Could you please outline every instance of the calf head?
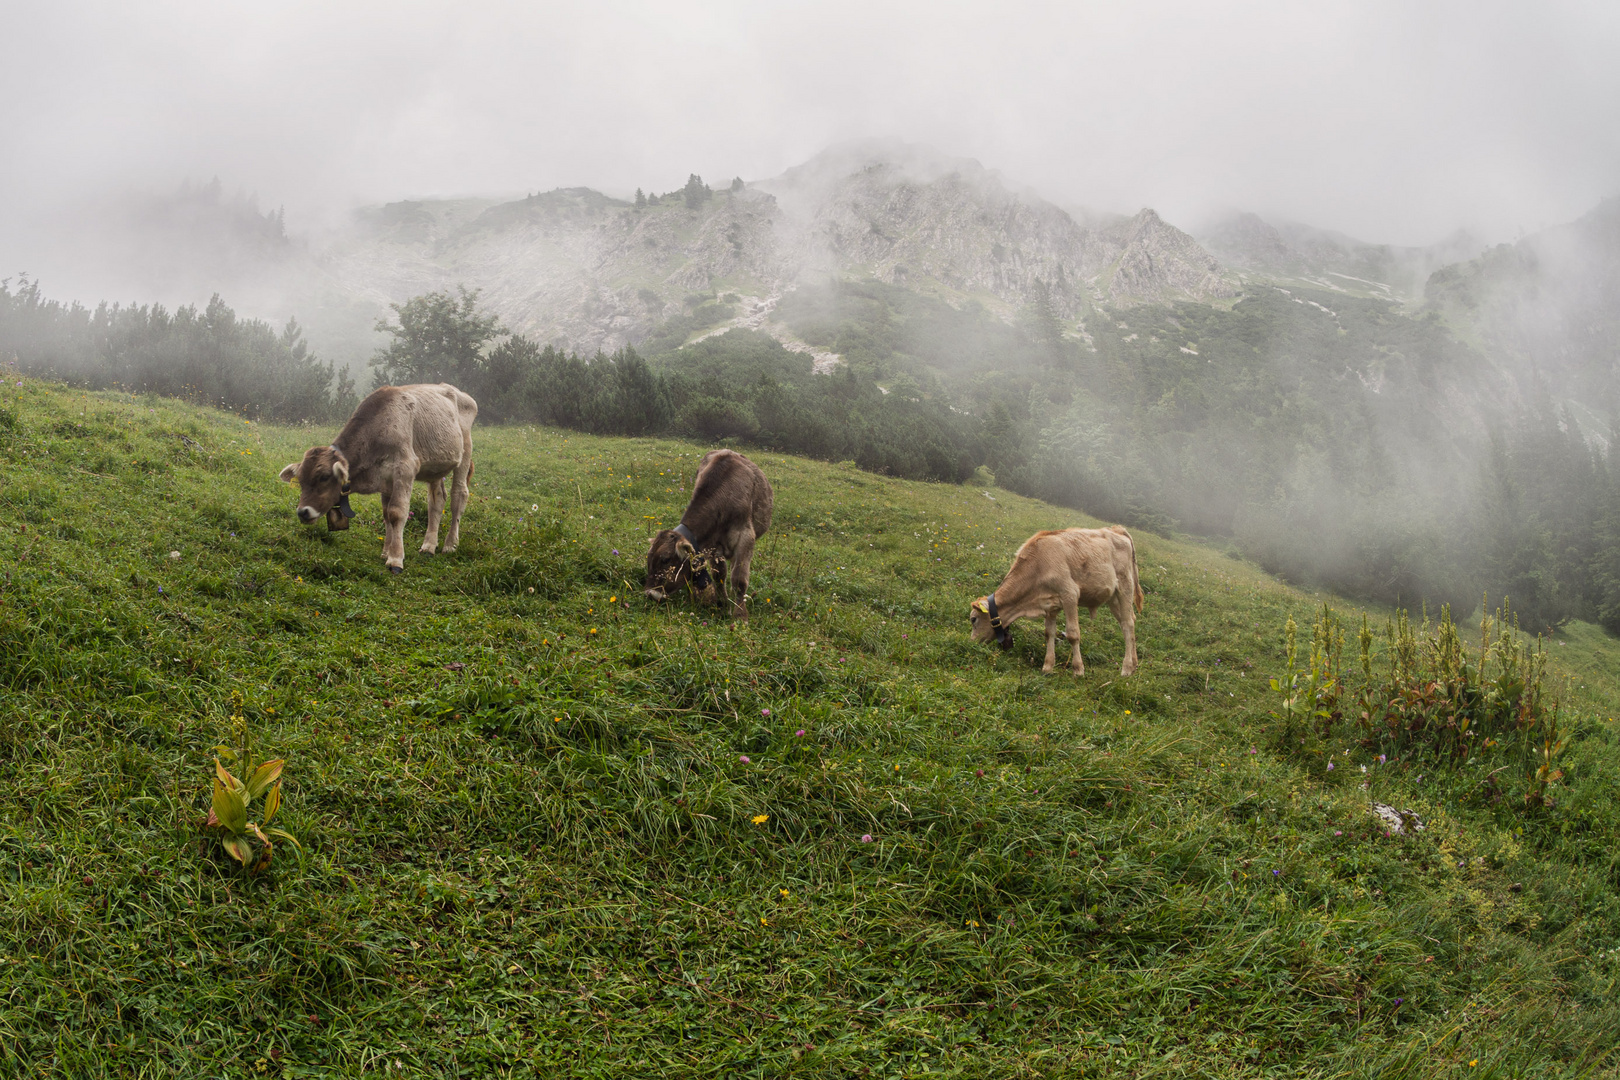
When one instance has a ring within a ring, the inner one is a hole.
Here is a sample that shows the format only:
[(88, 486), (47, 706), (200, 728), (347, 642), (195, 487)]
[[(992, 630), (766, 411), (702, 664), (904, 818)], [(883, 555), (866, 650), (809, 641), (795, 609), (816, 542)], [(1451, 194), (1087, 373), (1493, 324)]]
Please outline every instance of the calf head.
[(993, 640), (997, 640), (1003, 649), (1011, 648), (1012, 642), (1010, 631), (1005, 625), (997, 626), (989, 611), (990, 597), (982, 597), (973, 601), (970, 607), (970, 617), (971, 639), (976, 642), (987, 643)]
[(661, 601), (671, 598), (682, 588), (689, 586), (695, 589), (701, 598), (712, 598), (714, 588), (708, 560), (697, 552), (691, 543), (672, 529), (664, 529), (652, 538), (648, 556), (645, 595), (650, 599)]
[[(307, 451), (301, 462), (287, 465), (278, 476), (284, 482), (298, 482), (301, 489), (297, 515), (302, 524), (311, 524), (324, 515), (328, 518), (329, 526), (335, 529), (347, 528), (347, 520), (338, 508), (349, 482), (349, 465), (342, 453), (330, 446), (316, 446)], [(334, 517), (341, 523), (333, 524)]]

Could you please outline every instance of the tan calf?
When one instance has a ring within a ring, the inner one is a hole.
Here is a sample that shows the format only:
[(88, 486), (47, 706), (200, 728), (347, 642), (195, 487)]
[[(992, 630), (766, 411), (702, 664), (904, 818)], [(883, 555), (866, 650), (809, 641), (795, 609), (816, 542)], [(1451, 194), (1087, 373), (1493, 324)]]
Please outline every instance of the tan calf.
[(1142, 610), (1144, 598), (1139, 582), (1133, 540), (1121, 525), (1100, 529), (1075, 528), (1037, 533), (1021, 546), (1006, 577), (993, 594), (974, 601), (969, 612), (973, 640), (987, 642), (995, 638), (1005, 649), (1011, 646), (1009, 627), (1020, 618), (1045, 617), (1046, 651), (1043, 673), (1055, 670), (1056, 615), (1061, 608), (1066, 618), (1066, 637), (1072, 648), (1071, 669), (1076, 676), (1085, 673), (1079, 634), (1078, 609), (1085, 606), (1094, 618), (1097, 607), (1108, 605), (1121, 626), (1126, 650), (1121, 675), (1130, 676), (1138, 665), (1134, 626), (1136, 613)]
[(443, 550), (447, 555), (458, 547), (460, 519), (469, 495), (469, 480), (473, 469), (471, 429), (478, 410), (474, 399), (449, 384), (414, 384), (401, 387), (381, 386), (362, 401), (331, 445), (311, 447), (300, 462), (285, 466), (279, 478), (300, 483), (299, 520), (310, 525), (325, 514), (330, 529), (347, 529), (348, 494), (380, 494), (385, 525), (384, 560), (393, 573), (402, 572), (404, 555), (403, 529), (409, 510), (412, 487), (417, 479), (428, 483), (429, 499), (426, 534), (420, 553), (434, 555), (446, 497), (444, 478), (451, 477), (450, 503), (451, 519)]

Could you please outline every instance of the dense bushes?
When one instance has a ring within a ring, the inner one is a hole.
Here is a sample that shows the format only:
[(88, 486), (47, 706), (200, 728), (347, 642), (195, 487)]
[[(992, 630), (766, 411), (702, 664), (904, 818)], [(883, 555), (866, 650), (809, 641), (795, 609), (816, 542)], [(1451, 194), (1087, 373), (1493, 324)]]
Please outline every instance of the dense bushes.
[(191, 305), (170, 312), (161, 305), (122, 307), (103, 303), (92, 311), (80, 305), (44, 300), (37, 282), (23, 277), (14, 292), (7, 281), (0, 281), (0, 358), (32, 374), (96, 388), (114, 387), (171, 396), (276, 420), (323, 420), (347, 416), (357, 402), (352, 381), (309, 352), (294, 321), (279, 334), (260, 320), (241, 320), (216, 295), (202, 311)]
[[(883, 393), (869, 372), (846, 367), (829, 376), (815, 376), (809, 356), (787, 350), (775, 338), (739, 329), (676, 350), (684, 334), (672, 336), (670, 350), (650, 362), (632, 347), (586, 360), (515, 334), (488, 348), (501, 331), (494, 318), (478, 314), (475, 292), (429, 294), (395, 306), (399, 325), (382, 325), (396, 340), (372, 362), (380, 377), (395, 381), (450, 380), (479, 400), (481, 420), (543, 423), (601, 434), (634, 435), (678, 433), (710, 441), (736, 441), (827, 460), (852, 460), (867, 470), (903, 477), (954, 482), (967, 478), (983, 459), (976, 420), (939, 401)], [(695, 296), (698, 313), (714, 306)]]

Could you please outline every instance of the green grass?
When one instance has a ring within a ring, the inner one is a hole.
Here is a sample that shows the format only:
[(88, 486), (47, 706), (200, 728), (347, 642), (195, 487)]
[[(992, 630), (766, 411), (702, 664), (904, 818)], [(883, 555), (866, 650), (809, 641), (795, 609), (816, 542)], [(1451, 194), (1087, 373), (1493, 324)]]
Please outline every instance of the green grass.
[[(6, 380), (0, 407), (0, 1075), (803, 1076), (1613, 1076), (1620, 1037), (1620, 880), (1616, 860), (1615, 642), (1580, 626), (1554, 646), (1577, 731), (1559, 808), (1537, 817), (1467, 798), (1480, 763), (1420, 782), (1409, 771), (1373, 768), (1373, 795), (1419, 811), (1431, 827), (1415, 839), (1385, 839), (1371, 827), (1355, 752), (1330, 774), (1311, 756), (1278, 751), (1268, 680), (1282, 665), (1282, 625), (1319, 602), (1205, 547), (1137, 534), (1148, 609), (1139, 622), (1142, 670), (1120, 680), (1121, 635), (1106, 614), (1083, 628), (1088, 676), (1040, 675), (1041, 635), (1022, 626), (1008, 655), (968, 642), (966, 604), (998, 581), (1018, 543), (1035, 529), (1089, 521), (999, 490), (907, 483), (777, 455), (757, 455), (777, 489), (777, 520), (755, 557), (753, 623), (743, 628), (686, 606), (648, 607), (638, 588), (646, 536), (677, 519), (703, 446), (518, 428), (476, 429), (476, 479), (457, 554), (420, 556), (421, 490), (400, 579), (383, 568), (375, 499), (344, 535), (298, 526), (276, 470), (332, 431), (266, 427), (172, 403)], [(240, 691), (260, 751), (288, 759), (280, 824), (304, 842), (250, 880), (203, 835), (214, 746), (229, 739), (231, 691)]]

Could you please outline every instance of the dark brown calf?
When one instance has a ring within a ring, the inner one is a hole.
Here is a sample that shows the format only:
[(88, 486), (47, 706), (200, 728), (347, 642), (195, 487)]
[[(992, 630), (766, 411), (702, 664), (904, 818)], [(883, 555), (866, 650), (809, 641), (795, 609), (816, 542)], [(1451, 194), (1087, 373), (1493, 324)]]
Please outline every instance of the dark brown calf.
[(769, 530), (775, 493), (760, 468), (745, 456), (723, 448), (706, 454), (700, 463), (691, 499), (677, 528), (663, 530), (652, 538), (648, 557), (645, 595), (660, 602), (689, 586), (703, 602), (726, 603), (728, 575), (730, 579), (732, 614), (745, 621), (748, 617), (746, 602), (751, 559), (756, 540)]

